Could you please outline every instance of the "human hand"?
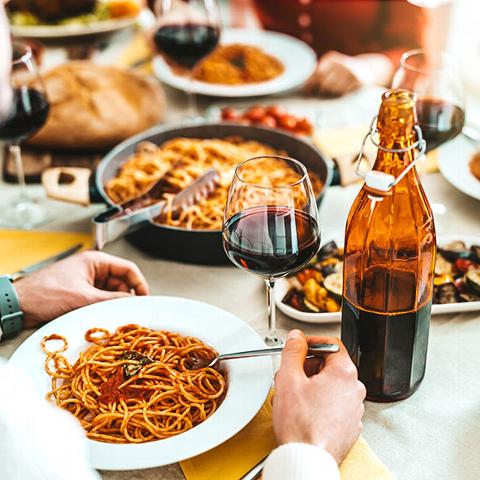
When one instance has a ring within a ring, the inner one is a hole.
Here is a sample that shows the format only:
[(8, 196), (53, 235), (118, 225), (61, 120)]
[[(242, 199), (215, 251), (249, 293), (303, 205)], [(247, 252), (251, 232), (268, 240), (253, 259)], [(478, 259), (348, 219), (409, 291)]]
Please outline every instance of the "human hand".
[(326, 355), (321, 363), (317, 360), (305, 362), (308, 345), (303, 332), (294, 329), (289, 334), (282, 356), (281, 365), (275, 379), (275, 395), (273, 401), (273, 426), (279, 444), (295, 442), (306, 443), (322, 447), (334, 457), (339, 465), (358, 437), (362, 429), (361, 419), (364, 412), (363, 402), (366, 392), (364, 385), (358, 381), (356, 368), (350, 359), (344, 346), (338, 339), (315, 337), (309, 337), (308, 343), (338, 343), (341, 349), (338, 353)]
[(377, 84), (382, 85), (387, 83), (392, 73), (393, 68), (389, 59), (384, 54), (365, 54), (354, 56), (345, 55), (335, 51), (329, 51), (322, 56), (318, 63), (316, 71), (305, 87), (306, 91), (313, 93), (317, 92), (324, 95), (339, 96), (343, 95), (358, 89), (361, 85), (370, 84)]
[(51, 320), (63, 314), (80, 307), (102, 301), (132, 295), (132, 290), (138, 295), (149, 295), (149, 289), (146, 281), (139, 269), (133, 262), (101, 252), (91, 251), (85, 251), (65, 259), (19, 280), (14, 283), (20, 302), (20, 306), (24, 314), (24, 327), (32, 327)]

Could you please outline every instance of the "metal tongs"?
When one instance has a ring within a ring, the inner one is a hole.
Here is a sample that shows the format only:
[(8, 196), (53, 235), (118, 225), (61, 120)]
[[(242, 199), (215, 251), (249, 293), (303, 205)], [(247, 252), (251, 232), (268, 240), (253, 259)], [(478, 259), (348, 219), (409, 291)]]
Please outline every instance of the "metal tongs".
[[(165, 185), (165, 180), (162, 176), (147, 192), (136, 198), (128, 201), (118, 206), (113, 206), (92, 219), (96, 249), (101, 250), (107, 244), (123, 236), (140, 228), (153, 219), (165, 212), (167, 205), (167, 200), (154, 201), (159, 197)], [(213, 191), (219, 180), (218, 172), (214, 169), (210, 169), (194, 181), (174, 197), (171, 206), (173, 213), (199, 202)]]

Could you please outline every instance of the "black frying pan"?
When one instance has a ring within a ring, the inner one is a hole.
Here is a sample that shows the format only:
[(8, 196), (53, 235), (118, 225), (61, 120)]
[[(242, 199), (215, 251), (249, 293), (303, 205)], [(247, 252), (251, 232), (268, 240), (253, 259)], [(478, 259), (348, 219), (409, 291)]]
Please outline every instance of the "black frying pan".
[[(102, 201), (109, 206), (113, 205), (105, 193), (104, 186), (106, 182), (117, 174), (119, 168), (135, 151), (136, 145), (141, 141), (149, 141), (156, 144), (161, 144), (168, 140), (178, 137), (197, 138), (220, 138), (239, 136), (247, 140), (256, 140), (279, 150), (284, 150), (292, 157), (302, 162), (309, 169), (318, 174), (325, 187), (316, 199), (319, 206), (324, 193), (331, 181), (333, 162), (325, 156), (309, 142), (298, 137), (281, 131), (253, 126), (213, 123), (184, 126), (162, 126), (156, 127), (128, 139), (116, 147), (103, 158), (90, 182), (88, 195), (85, 171), (82, 179), (64, 188), (58, 184), (58, 171), (56, 175), (57, 181), (54, 187), (47, 185), (52, 182), (44, 181), (47, 193), (54, 198), (82, 203)], [(151, 223), (143, 228), (128, 235), (128, 240), (143, 250), (156, 256), (184, 262), (211, 265), (228, 263), (223, 249), (221, 231), (197, 231)], [(61, 190), (69, 190), (78, 198), (74, 200), (68, 195), (62, 195)], [(74, 169), (61, 169), (67, 174), (74, 173)], [(44, 179), (49, 177), (48, 172)]]

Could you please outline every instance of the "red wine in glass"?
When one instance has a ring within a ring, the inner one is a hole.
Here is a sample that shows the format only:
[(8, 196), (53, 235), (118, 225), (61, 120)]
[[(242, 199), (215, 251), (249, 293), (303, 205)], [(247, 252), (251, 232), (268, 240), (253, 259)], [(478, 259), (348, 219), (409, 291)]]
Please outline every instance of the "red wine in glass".
[(319, 227), (316, 220), (306, 213), (289, 207), (271, 205), (248, 208), (236, 214), (225, 223), (223, 237), (224, 248), (230, 260), (239, 267), (266, 278), (278, 278), (296, 271), (306, 264), (318, 251), (320, 244)]
[(417, 100), (416, 105), (418, 122), (422, 130), (423, 135), (427, 142), (427, 152), (435, 149), (441, 145), (456, 137), (462, 131), (465, 121), (465, 111), (459, 106), (441, 99), (432, 97), (422, 97)]
[(206, 24), (186, 23), (184, 24), (173, 24), (161, 26), (156, 32), (154, 36), (154, 41), (157, 47), (163, 54), (166, 57), (179, 65), (191, 70), (203, 58), (214, 50), (218, 43), (220, 34), (218, 28)]
[(49, 110), (49, 104), (45, 96), (40, 92), (31, 88), (22, 87), (20, 88), (14, 88), (12, 106), (9, 114), (2, 120), (0, 120), (0, 141), (6, 142), (12, 144), (17, 144), (28, 138), (32, 135), (44, 125), (47, 119)]

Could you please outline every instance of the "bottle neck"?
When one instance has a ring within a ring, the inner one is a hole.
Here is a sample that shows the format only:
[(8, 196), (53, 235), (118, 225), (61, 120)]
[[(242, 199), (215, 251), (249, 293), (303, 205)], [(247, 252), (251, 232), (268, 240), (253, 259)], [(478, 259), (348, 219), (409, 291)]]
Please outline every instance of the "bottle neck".
[[(402, 91), (391, 91), (385, 94), (379, 111), (377, 127), (379, 134), (379, 144), (383, 149), (390, 150), (394, 150), (407, 149), (415, 143), (416, 139), (414, 126), (416, 122), (415, 97), (410, 92)], [(399, 153), (393, 153), (379, 149), (374, 167), (375, 170), (381, 171), (395, 176), (396, 177), (413, 161), (415, 154), (414, 149)]]

